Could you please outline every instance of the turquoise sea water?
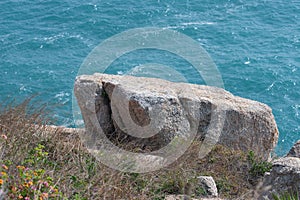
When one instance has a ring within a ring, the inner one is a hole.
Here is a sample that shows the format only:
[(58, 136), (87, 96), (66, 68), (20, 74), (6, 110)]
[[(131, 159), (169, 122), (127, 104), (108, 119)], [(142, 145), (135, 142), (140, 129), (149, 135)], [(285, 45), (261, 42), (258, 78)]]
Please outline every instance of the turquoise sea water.
[[(80, 65), (91, 50), (108, 37), (132, 28), (149, 27), (169, 28), (181, 32), (198, 41), (208, 52), (218, 67), (223, 79), (226, 89), (236, 95), (267, 103), (273, 110), (280, 133), (279, 145), (277, 149), (277, 154), (284, 154), (300, 136), (300, 89), (299, 85), (300, 69), (300, 0), (255, 0), (251, 1), (241, 0), (220, 0), (216, 1), (206, 0), (184, 0), (180, 1), (158, 0), (140, 1), (100, 0), (86, 1), (64, 0), (57, 1), (43, 0), (0, 0), (0, 100), (4, 100), (11, 96), (21, 100), (33, 94), (40, 93), (39, 99), (50, 104), (60, 104), (54, 110), (57, 125), (73, 126), (71, 106), (73, 83)], [(120, 59), (119, 63), (129, 66), (137, 65), (144, 62), (133, 60), (131, 56)], [(190, 82), (197, 83), (202, 83), (201, 77), (193, 77), (188, 68), (182, 70)], [(153, 56), (165, 65), (173, 58), (167, 55), (165, 59), (161, 56)], [(149, 52), (140, 51), (143, 58), (149, 58)], [(111, 68), (108, 73), (118, 73), (121, 69)]]

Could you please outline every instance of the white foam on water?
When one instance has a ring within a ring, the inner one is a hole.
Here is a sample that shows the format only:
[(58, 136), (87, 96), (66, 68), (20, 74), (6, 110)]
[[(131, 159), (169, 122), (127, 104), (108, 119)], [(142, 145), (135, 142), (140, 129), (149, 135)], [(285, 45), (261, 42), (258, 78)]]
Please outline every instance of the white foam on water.
[(180, 24), (184, 26), (199, 25), (213, 25), (217, 23), (213, 22), (208, 22), (205, 21), (201, 22), (188, 22), (182, 23)]

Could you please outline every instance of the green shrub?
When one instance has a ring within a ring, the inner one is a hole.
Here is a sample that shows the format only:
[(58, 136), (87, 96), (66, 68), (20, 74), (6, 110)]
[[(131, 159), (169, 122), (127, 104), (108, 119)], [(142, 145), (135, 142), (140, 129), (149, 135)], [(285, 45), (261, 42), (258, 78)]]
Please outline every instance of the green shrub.
[(256, 157), (253, 151), (249, 151), (248, 155), (248, 159), (250, 163), (250, 168), (249, 172), (252, 176), (257, 177), (263, 176), (265, 172), (269, 172), (270, 171), (272, 167), (272, 163), (264, 161), (262, 161), (257, 158)]

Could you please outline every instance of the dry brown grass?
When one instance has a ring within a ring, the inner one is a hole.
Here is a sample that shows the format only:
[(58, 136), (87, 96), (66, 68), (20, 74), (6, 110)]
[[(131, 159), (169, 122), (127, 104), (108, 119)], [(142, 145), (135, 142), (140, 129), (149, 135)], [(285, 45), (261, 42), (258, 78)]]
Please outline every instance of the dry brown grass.
[[(45, 151), (49, 153), (47, 158), (47, 162), (40, 163), (37, 167), (45, 169), (48, 174), (53, 177), (56, 185), (63, 194), (66, 199), (142, 199), (164, 199), (165, 195), (170, 194), (187, 194), (193, 197), (199, 196), (204, 191), (198, 187), (197, 180), (197, 176), (202, 175), (211, 175), (215, 179), (221, 196), (233, 199), (246, 193), (253, 188), (250, 182), (249, 165), (246, 154), (242, 152), (232, 151), (224, 147), (218, 146), (204, 159), (198, 159), (199, 142), (195, 142), (183, 156), (170, 166), (162, 170), (144, 174), (124, 173), (116, 171), (107, 167), (100, 163), (91, 155), (87, 151), (81, 142), (77, 132), (67, 133), (59, 129), (48, 129), (43, 125), (48, 122), (42, 115), (44, 111), (43, 107), (35, 108), (29, 106), (30, 100), (28, 100), (17, 106), (6, 106), (1, 108), (0, 119), (0, 135), (4, 134), (8, 138), (4, 142), (0, 143), (0, 162), (7, 160), (12, 161), (12, 166), (16, 166), (21, 164), (35, 146), (41, 144), (45, 146)], [(33, 127), (32, 123), (38, 125)], [(13, 170), (9, 173), (15, 173)]]

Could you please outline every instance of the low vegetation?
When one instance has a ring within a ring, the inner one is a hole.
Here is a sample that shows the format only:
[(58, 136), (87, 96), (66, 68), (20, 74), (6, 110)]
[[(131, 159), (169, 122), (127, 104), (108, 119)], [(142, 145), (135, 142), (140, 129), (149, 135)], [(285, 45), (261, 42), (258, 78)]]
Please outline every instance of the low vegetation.
[(220, 196), (232, 199), (242, 196), (246, 196), (253, 187), (253, 183), (271, 168), (269, 164), (261, 161), (250, 151), (248, 155), (242, 152), (233, 151), (221, 146), (216, 146), (205, 159), (198, 159), (199, 142), (195, 142), (183, 156), (170, 166), (161, 170), (145, 174), (125, 173), (113, 170), (103, 165), (90, 155), (81, 142), (77, 133), (65, 133), (58, 129), (49, 131), (43, 125), (49, 123), (43, 115), (46, 110), (42, 107), (37, 108), (30, 106), (32, 101), (28, 100), (18, 105), (7, 105), (0, 107), (0, 172), (0, 199), (24, 199), (29, 200), (58, 199), (83, 200), (94, 199), (154, 199), (158, 200), (163, 199), (169, 194), (186, 194), (192, 197), (198, 197), (205, 194), (205, 190), (197, 185), (197, 175), (212, 175), (216, 182)]
[(297, 192), (287, 192), (279, 195), (275, 194), (272, 195), (274, 200), (299, 200), (299, 193)]

